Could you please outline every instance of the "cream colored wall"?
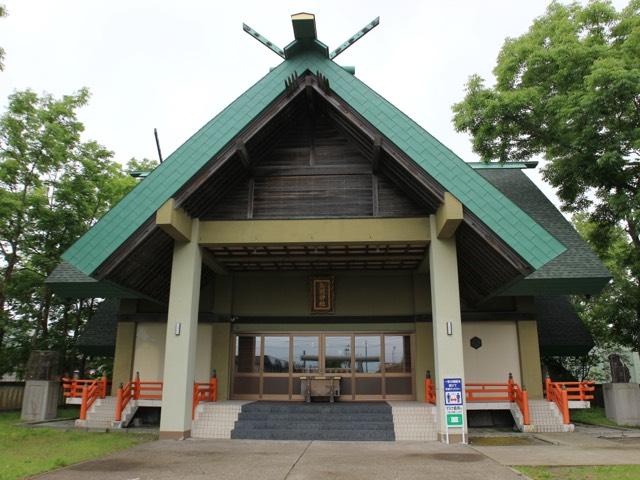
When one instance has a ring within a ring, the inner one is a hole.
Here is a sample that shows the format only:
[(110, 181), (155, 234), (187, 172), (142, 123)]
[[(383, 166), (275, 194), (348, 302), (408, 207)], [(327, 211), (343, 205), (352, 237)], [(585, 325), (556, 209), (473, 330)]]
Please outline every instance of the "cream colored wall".
[(163, 377), (164, 355), (165, 347), (166, 323), (138, 323), (136, 333), (136, 340), (133, 367), (134, 377), (136, 372), (140, 372), (140, 379), (147, 381), (160, 381)]
[(416, 352), (415, 359), (415, 378), (416, 384), (415, 388), (416, 396), (416, 400), (422, 402), (425, 396), (424, 385), (427, 369), (431, 372), (432, 378), (435, 378), (433, 339), (433, 332), (432, 323), (428, 322), (417, 322), (415, 325)]
[[(510, 372), (512, 373), (516, 382), (520, 383), (520, 368), (517, 325), (515, 321), (474, 321), (462, 323), (464, 364), (466, 383), (490, 382), (506, 382)], [(476, 336), (482, 340), (482, 346), (477, 350), (470, 347), (470, 339)]]
[[(133, 375), (139, 371), (142, 380), (151, 381), (159, 381), (163, 379), (166, 327), (166, 323), (141, 322), (137, 324), (133, 366)], [(211, 349), (213, 326), (209, 324), (198, 324), (195, 376), (197, 382), (204, 382), (208, 380), (211, 372)]]
[(211, 373), (211, 358), (213, 326), (212, 324), (198, 324), (196, 356), (195, 375), (196, 382), (206, 382), (209, 380)]

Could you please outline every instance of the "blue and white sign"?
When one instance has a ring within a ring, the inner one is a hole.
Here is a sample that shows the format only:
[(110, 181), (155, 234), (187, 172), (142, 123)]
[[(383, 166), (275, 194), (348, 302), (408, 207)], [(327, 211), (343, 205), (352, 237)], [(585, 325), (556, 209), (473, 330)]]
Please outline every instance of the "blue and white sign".
[(463, 401), (462, 380), (459, 378), (444, 378), (444, 387), (445, 405), (463, 405)]

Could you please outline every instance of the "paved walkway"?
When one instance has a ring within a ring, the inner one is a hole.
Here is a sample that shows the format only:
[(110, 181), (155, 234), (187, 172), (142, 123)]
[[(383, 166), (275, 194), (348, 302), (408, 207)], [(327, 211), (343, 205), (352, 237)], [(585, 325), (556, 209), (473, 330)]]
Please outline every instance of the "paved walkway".
[(547, 465), (556, 466), (640, 464), (640, 432), (630, 432), (597, 427), (588, 427), (572, 433), (557, 433), (535, 434), (534, 438), (541, 441), (536, 444), (527, 447), (507, 446), (473, 446), (474, 450), (491, 458), (503, 465)]
[(189, 440), (181, 442), (166, 440), (141, 445), (105, 458), (76, 465), (38, 477), (43, 479), (86, 480), (153, 480), (176, 479), (186, 480), (212, 478), (219, 480), (237, 479), (264, 480), (370, 480), (374, 478), (402, 480), (455, 478), (461, 480), (475, 479), (492, 480), (516, 480), (524, 477), (466, 446), (447, 446), (437, 442), (315, 442), (240, 440)]
[(158, 441), (145, 444), (96, 460), (76, 465), (38, 477), (43, 479), (86, 480), (159, 480), (180, 478), (186, 480), (212, 478), (219, 480), (237, 479), (266, 480), (317, 480), (330, 478), (337, 480), (368, 480), (375, 478), (401, 480), (454, 478), (459, 479), (510, 480), (527, 478), (510, 469), (511, 465), (597, 465), (640, 464), (640, 430), (582, 426), (573, 433), (541, 434), (530, 435), (522, 434), (506, 435), (502, 432), (482, 432), (487, 436), (499, 436), (507, 440), (514, 437), (530, 440), (527, 444), (507, 446), (449, 446), (436, 442), (319, 442), (240, 440), (212, 440)]

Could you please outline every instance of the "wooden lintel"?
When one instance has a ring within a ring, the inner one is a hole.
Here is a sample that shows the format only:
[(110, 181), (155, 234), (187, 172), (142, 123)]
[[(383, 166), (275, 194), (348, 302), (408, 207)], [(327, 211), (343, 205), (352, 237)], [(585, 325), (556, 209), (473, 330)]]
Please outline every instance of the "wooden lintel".
[(374, 139), (373, 145), (372, 166), (373, 172), (376, 173), (379, 171), (382, 152), (382, 139), (378, 134)]
[(217, 261), (212, 253), (206, 249), (202, 249), (202, 263), (206, 266), (212, 271), (217, 274), (223, 275), (227, 275), (228, 271)]
[(436, 231), (438, 239), (447, 239), (453, 237), (458, 227), (463, 219), (463, 207), (460, 201), (454, 197), (450, 192), (444, 192), (444, 200), (436, 212)]
[(191, 240), (192, 220), (190, 216), (181, 208), (176, 208), (175, 199), (171, 198), (156, 211), (156, 225), (162, 229), (176, 241), (187, 242)]
[(247, 148), (244, 142), (239, 139), (236, 144), (237, 153), (243, 165), (246, 169), (250, 169), (251, 165), (249, 153)]
[(408, 218), (330, 219), (270, 220), (240, 220), (202, 221), (200, 225), (199, 244), (210, 246), (302, 244), (309, 245), (335, 244), (339, 245), (360, 244), (426, 244), (429, 240), (429, 219), (425, 217)]

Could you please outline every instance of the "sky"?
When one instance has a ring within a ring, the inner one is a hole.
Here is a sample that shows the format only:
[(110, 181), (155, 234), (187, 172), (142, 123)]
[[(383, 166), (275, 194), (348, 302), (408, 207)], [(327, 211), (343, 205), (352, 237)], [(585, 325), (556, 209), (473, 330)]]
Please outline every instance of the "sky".
[[(17, 90), (30, 89), (60, 96), (87, 86), (91, 93), (90, 104), (78, 113), (85, 126), (85, 140), (94, 139), (114, 152), (116, 161), (125, 162), (132, 157), (157, 158), (153, 129), (158, 129), (162, 151), (165, 158), (209, 120), (282, 60), (241, 30), (243, 21), (282, 48), (293, 39), (290, 15), (302, 11), (316, 14), (318, 38), (332, 50), (378, 15), (381, 24), (336, 59), (338, 64), (356, 66), (356, 76), (398, 107), (466, 161), (478, 161), (468, 135), (454, 131), (451, 106), (463, 98), (466, 79), (476, 72), (493, 84), (492, 70), (504, 39), (525, 33), (535, 17), (544, 13), (547, 0), (367, 1), (245, 1), (225, 2), (186, 0), (169, 2), (162, 0), (4, 0), (10, 16), (0, 20), (0, 45), (6, 50), (5, 71), (0, 74), (0, 109), (5, 109), (7, 96)], [(549, 197), (557, 203), (552, 189), (543, 182), (536, 171), (527, 172)], [(624, 1), (613, 1), (617, 8), (624, 6)]]

